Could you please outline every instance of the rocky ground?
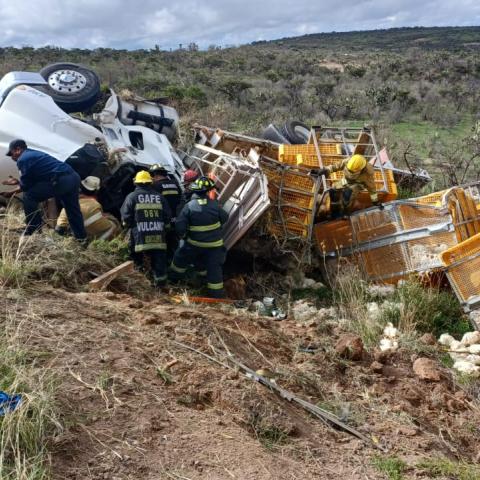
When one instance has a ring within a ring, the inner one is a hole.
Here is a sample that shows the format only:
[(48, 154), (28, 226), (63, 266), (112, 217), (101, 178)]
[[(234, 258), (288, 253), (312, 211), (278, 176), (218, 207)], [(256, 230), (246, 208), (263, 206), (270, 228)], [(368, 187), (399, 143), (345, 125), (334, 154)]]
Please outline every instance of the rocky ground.
[[(401, 348), (392, 354), (364, 350), (360, 341), (344, 331), (334, 316), (325, 315), (315, 321), (299, 322), (292, 317), (280, 321), (231, 307), (214, 307), (178, 304), (165, 294), (146, 295), (142, 298), (123, 293), (103, 292), (91, 294), (63, 290), (40, 284), (21, 289), (5, 287), (2, 295), (6, 314), (20, 324), (20, 341), (57, 381), (56, 398), (63, 422), (50, 444), (54, 478), (63, 479), (297, 479), (313, 478), (330, 479), (433, 478), (432, 472), (419, 465), (426, 459), (442, 458), (472, 462), (479, 461), (480, 416), (474, 392), (463, 389), (454, 382), (451, 371), (437, 362), (436, 346), (425, 346), (424, 352)], [(325, 424), (239, 372), (228, 359), (228, 353), (254, 370), (261, 369), (280, 386), (331, 412), (372, 440), (367, 443)], [(384, 460), (397, 459), (404, 462), (403, 477), (393, 477), (377, 466)]]

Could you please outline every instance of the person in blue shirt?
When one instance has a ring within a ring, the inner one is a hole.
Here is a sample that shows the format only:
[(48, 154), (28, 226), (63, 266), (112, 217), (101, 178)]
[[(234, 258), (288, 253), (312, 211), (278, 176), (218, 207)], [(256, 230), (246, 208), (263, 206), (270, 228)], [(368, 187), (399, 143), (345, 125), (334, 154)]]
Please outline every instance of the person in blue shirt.
[(25, 141), (21, 139), (17, 139), (10, 142), (7, 154), (16, 162), (20, 173), (20, 180), (12, 178), (3, 182), (4, 185), (18, 185), (13, 191), (2, 194), (6, 196), (11, 196), (17, 193), (23, 192), (23, 203), (26, 221), (26, 227), (24, 235), (30, 235), (41, 229), (43, 221), (39, 203), (43, 202), (50, 198), (56, 198), (65, 209), (70, 226), (75, 238), (82, 241), (87, 238), (84, 223), (79, 204), (79, 197), (80, 177), (69, 165), (41, 151), (29, 149)]

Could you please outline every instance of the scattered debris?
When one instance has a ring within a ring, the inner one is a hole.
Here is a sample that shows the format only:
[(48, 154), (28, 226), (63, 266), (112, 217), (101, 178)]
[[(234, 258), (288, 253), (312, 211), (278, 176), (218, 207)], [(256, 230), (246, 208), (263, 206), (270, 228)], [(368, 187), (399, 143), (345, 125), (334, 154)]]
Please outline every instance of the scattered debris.
[(308, 278), (307, 277), (303, 279), (302, 288), (316, 290), (321, 289), (326, 287), (323, 283), (315, 281), (314, 279)]
[(89, 282), (88, 286), (91, 291), (95, 291), (103, 289), (107, 287), (110, 283), (112, 281), (120, 275), (125, 274), (132, 273), (134, 269), (134, 262), (129, 260), (101, 275), (95, 279)]
[(388, 323), (383, 332), (383, 337), (380, 341), (380, 349), (382, 352), (389, 351), (395, 351), (399, 348), (398, 337), (398, 329), (394, 327), (392, 323)]
[(296, 322), (303, 323), (313, 320), (317, 319), (318, 312), (317, 308), (307, 301), (305, 300), (297, 300), (292, 306), (292, 313), (294, 318)]
[(10, 395), (0, 390), (0, 416), (4, 416), (6, 414), (15, 410), (22, 402), (22, 398), (20, 394)]
[(327, 411), (300, 398), (287, 390), (283, 389), (269, 379), (255, 372), (241, 362), (235, 359), (233, 356), (229, 355), (228, 359), (238, 367), (245, 372), (246, 376), (268, 387), (283, 398), (289, 401), (297, 404), (318, 418), (351, 434), (360, 439), (364, 442), (373, 446), (385, 452), (385, 450), (376, 439), (370, 438), (340, 420), (340, 418)]
[(252, 307), (259, 315), (272, 317), (278, 320), (282, 320), (288, 317), (287, 316), (282, 309), (277, 306), (275, 298), (271, 297), (266, 297), (261, 301), (257, 301), (252, 304)]
[(368, 303), (367, 304), (367, 309), (368, 315), (372, 322), (374, 322), (378, 320), (381, 316), (381, 310), (377, 302), (370, 302)]
[(383, 298), (393, 295), (395, 291), (395, 286), (393, 285), (383, 285), (373, 284), (368, 286), (368, 293), (372, 296)]
[(480, 367), (472, 363), (465, 359), (466, 360), (458, 360), (454, 363), (453, 368), (459, 372), (462, 373), (469, 375), (476, 376), (480, 376)]
[(480, 344), (480, 332), (478, 331), (474, 331), (472, 332), (468, 332), (463, 335), (461, 342), (464, 346), (470, 346), (476, 344)]
[(445, 333), (441, 335), (438, 341), (440, 344), (446, 346), (449, 350), (449, 355), (454, 361), (453, 369), (457, 370), (458, 372), (474, 376), (480, 376), (480, 332), (476, 331), (464, 333), (461, 341), (457, 341), (450, 335)]

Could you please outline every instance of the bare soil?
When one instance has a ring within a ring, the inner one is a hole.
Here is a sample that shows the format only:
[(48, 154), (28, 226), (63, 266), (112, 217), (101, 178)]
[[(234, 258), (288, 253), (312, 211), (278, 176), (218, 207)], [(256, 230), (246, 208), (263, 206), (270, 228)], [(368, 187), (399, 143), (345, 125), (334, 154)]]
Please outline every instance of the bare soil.
[[(411, 466), (408, 478), (429, 478), (414, 465), (423, 458), (440, 456), (475, 461), (479, 454), (479, 411), (469, 396), (453, 384), (449, 370), (444, 370), (441, 382), (427, 383), (413, 376), (411, 355), (401, 351), (385, 361), (381, 373), (375, 373), (369, 368), (373, 358), (367, 353), (361, 361), (352, 362), (339, 359), (334, 352), (335, 341), (342, 332), (332, 323), (300, 328), (293, 320), (277, 321), (252, 315), (242, 310), (173, 304), (166, 295), (156, 294), (146, 301), (113, 292), (73, 293), (39, 284), (23, 291), (4, 290), (5, 308), (22, 323), (22, 342), (58, 379), (58, 407), (63, 413), (64, 430), (51, 441), (54, 478), (59, 479), (299, 479), (371, 479), (384, 478), (371, 464), (374, 455), (393, 455), (403, 459)], [(386, 453), (346, 433), (333, 429), (232, 368), (226, 355), (227, 351), (253, 369), (269, 369), (279, 384), (307, 400), (333, 411), (385, 449)], [(184, 347), (180, 343), (198, 350), (227, 365), (221, 365)], [(318, 348), (314, 354), (298, 352), (300, 345), (313, 345)]]

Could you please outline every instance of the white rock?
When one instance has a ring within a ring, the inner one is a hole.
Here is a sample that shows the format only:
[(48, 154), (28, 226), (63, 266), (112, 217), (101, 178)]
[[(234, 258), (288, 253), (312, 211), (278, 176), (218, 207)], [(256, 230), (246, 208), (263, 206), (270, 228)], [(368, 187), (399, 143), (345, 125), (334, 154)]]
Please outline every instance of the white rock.
[(468, 349), (470, 354), (480, 354), (480, 344), (473, 344), (475, 345), (470, 345)]
[(295, 321), (300, 322), (306, 322), (312, 320), (316, 318), (318, 314), (318, 310), (314, 306), (303, 300), (298, 300), (293, 304), (292, 309), (292, 313)]
[(252, 305), (252, 309), (258, 312), (262, 312), (266, 309), (265, 308), (264, 304), (260, 301), (254, 301)]
[(469, 354), (470, 355), (466, 355), (465, 360), (466, 361), (475, 365), (480, 365), (480, 357), (479, 355)]
[(367, 308), (368, 316), (369, 316), (371, 320), (378, 320), (381, 314), (381, 311), (377, 302), (370, 302), (368, 303), (367, 304)]
[(450, 350), (455, 351), (461, 351), (465, 349), (464, 345), (460, 342), (456, 340), (453, 340), (450, 344), (449, 346)]
[(395, 291), (395, 286), (393, 285), (370, 285), (368, 288), (369, 295), (381, 297), (386, 297), (392, 295)]
[(390, 350), (394, 351), (398, 349), (398, 342), (389, 338), (381, 338), (379, 347), (381, 351), (386, 351)]
[(480, 332), (476, 331), (472, 331), (474, 332), (468, 332), (463, 335), (461, 342), (463, 345), (468, 346), (480, 343)]
[(450, 357), (454, 360), (454, 362), (460, 361), (464, 361), (466, 358), (468, 354), (466, 353), (453, 352), (449, 352)]
[(385, 337), (393, 339), (397, 337), (398, 337), (398, 329), (394, 327), (392, 323), (389, 322), (385, 328), (384, 327), (383, 333)]
[(438, 342), (442, 345), (449, 347), (453, 341), (455, 341), (454, 337), (446, 333), (443, 333), (439, 338)]
[(314, 279), (308, 278), (304, 278), (302, 285), (302, 288), (310, 288), (316, 284), (317, 283)]
[(470, 375), (479, 376), (480, 374), (480, 367), (473, 364), (464, 360), (460, 360), (462, 361), (457, 361), (453, 366), (453, 368), (462, 373), (468, 374)]
[(338, 314), (337, 309), (334, 307), (331, 307), (327, 308), (321, 308), (317, 310), (317, 315), (319, 319), (325, 319), (336, 318)]

